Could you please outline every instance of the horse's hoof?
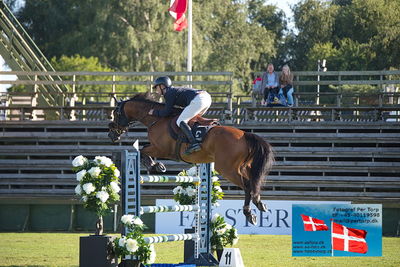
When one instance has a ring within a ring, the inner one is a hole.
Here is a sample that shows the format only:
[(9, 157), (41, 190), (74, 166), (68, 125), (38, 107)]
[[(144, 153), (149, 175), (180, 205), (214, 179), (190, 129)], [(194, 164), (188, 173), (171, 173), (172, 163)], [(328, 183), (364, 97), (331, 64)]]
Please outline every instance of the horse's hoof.
[(166, 172), (166, 168), (164, 164), (159, 162), (158, 162), (152, 167), (158, 172), (164, 172), (162, 173)]
[(256, 205), (259, 210), (265, 212), (267, 211), (267, 207), (264, 203), (260, 201), (260, 203), (259, 201)]
[(256, 215), (252, 214), (248, 214), (250, 215), (246, 215), (247, 221), (253, 225), (256, 225), (257, 223), (257, 219)]

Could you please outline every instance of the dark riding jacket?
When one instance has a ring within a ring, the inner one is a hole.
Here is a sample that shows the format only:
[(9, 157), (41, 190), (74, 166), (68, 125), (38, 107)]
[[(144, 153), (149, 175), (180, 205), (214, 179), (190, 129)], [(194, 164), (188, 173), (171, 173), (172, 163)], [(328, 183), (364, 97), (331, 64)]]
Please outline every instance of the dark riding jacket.
[(165, 101), (165, 105), (164, 109), (158, 110), (154, 110), (154, 114), (155, 116), (164, 117), (171, 115), (172, 112), (175, 105), (176, 106), (185, 107), (189, 105), (190, 103), (197, 95), (201, 90), (191, 89), (193, 88), (173, 87), (167, 87), (164, 95)]

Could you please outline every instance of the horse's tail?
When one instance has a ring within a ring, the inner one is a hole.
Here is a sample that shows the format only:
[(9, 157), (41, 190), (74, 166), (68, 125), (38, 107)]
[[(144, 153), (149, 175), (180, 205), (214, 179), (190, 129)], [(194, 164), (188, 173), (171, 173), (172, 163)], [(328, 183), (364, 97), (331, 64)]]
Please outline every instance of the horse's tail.
[(252, 133), (245, 132), (245, 137), (247, 144), (249, 148), (249, 155), (246, 163), (251, 161), (250, 175), (249, 179), (252, 197), (254, 198), (258, 198), (264, 178), (268, 174), (271, 169), (274, 162), (274, 154), (271, 145), (259, 136)]

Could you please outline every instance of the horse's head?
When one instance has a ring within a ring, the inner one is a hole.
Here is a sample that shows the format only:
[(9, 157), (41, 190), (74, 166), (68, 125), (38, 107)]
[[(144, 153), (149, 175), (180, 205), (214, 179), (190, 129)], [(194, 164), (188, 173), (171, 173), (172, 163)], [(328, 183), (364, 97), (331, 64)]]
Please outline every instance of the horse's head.
[(113, 117), (114, 117), (113, 121), (109, 123), (109, 130), (108, 137), (114, 142), (118, 141), (123, 133), (127, 132), (129, 124), (130, 123), (126, 115), (124, 110), (124, 106), (127, 101), (119, 101), (121, 102), (116, 101), (117, 105), (113, 112)]
[(113, 142), (115, 142), (120, 139), (120, 136), (124, 133), (128, 131), (128, 127), (132, 125), (135, 122), (142, 122), (148, 115), (148, 111), (156, 105), (157, 103), (153, 101), (148, 93), (142, 93), (136, 95), (132, 98), (128, 100), (122, 101), (116, 101), (117, 105), (113, 112), (114, 119), (109, 125), (109, 131), (108, 135)]

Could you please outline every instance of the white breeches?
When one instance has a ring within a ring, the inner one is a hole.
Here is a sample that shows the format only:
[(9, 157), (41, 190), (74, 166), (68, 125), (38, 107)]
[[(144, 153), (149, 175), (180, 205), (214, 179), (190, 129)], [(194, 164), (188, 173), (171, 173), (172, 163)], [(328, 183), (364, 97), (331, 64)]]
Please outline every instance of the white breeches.
[(179, 124), (183, 121), (187, 123), (191, 119), (197, 115), (203, 115), (208, 109), (211, 105), (212, 99), (211, 101), (211, 97), (207, 92), (203, 91), (203, 92), (198, 94), (182, 112), (178, 118), (176, 122), (179, 127), (181, 125)]

